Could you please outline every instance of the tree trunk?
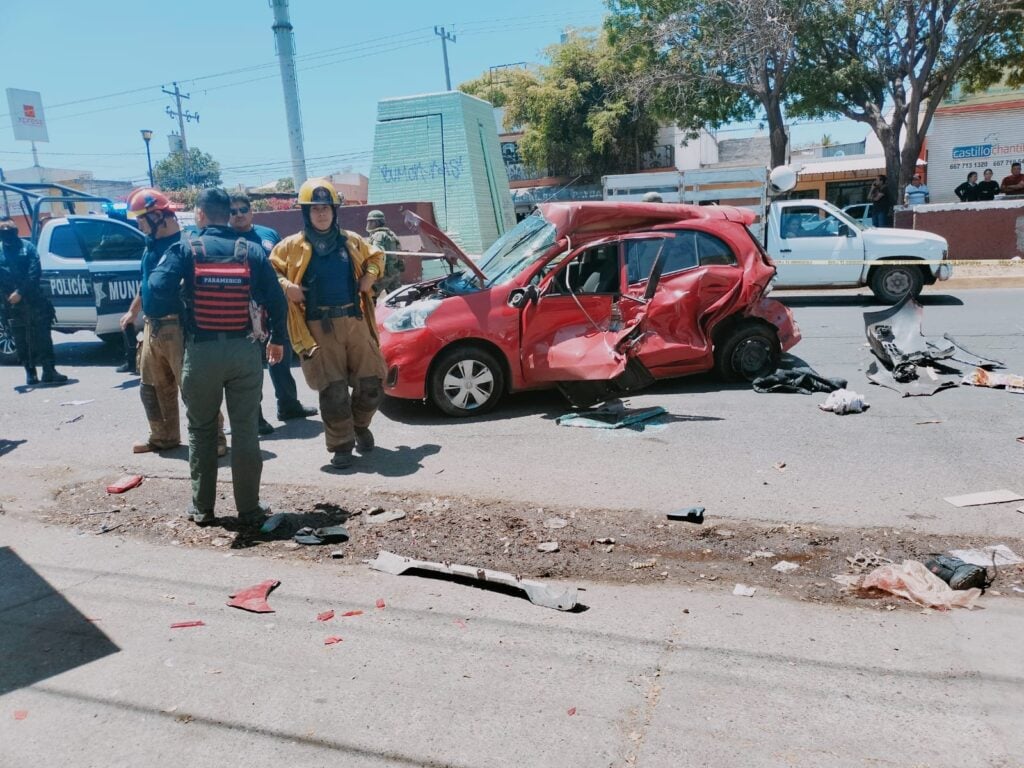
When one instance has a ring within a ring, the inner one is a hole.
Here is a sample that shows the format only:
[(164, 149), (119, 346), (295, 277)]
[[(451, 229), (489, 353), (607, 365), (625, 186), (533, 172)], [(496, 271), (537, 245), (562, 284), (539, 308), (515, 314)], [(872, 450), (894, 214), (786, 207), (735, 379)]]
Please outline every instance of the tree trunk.
[(775, 99), (768, 99), (764, 105), (766, 110), (771, 149), (771, 167), (774, 168), (786, 164), (787, 160), (788, 136), (785, 129), (785, 124), (779, 100)]

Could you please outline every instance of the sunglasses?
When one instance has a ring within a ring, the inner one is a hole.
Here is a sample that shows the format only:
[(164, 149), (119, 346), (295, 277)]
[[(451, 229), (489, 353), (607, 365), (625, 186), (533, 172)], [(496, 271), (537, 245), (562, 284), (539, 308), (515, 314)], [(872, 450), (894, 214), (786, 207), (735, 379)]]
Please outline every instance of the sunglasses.
[(230, 215), (234, 216), (237, 215), (244, 215), (250, 213), (250, 206), (244, 206), (237, 208), (230, 208)]

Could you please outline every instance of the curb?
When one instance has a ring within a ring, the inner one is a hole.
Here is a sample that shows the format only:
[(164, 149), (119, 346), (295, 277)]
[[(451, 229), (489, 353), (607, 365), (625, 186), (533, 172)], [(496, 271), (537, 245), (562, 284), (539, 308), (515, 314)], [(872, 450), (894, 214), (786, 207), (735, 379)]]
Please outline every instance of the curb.
[(944, 291), (952, 289), (1017, 288), (1024, 288), (1024, 276), (996, 276), (958, 277), (954, 275), (950, 280), (938, 282), (924, 288), (925, 290), (938, 291)]

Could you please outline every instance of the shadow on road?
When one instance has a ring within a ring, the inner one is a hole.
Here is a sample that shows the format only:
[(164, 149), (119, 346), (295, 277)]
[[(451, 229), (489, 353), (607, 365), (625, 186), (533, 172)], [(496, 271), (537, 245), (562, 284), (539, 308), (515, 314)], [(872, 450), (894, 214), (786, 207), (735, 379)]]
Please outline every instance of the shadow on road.
[(56, 590), (7, 546), (0, 549), (0, 580), (5, 585), (0, 597), (0, 646), (3, 650), (3, 662), (0, 666), (0, 696), (97, 660), (121, 650), (91, 621), (84, 616)]
[[(780, 296), (773, 293), (771, 297), (790, 307), (885, 307), (890, 306), (879, 301), (873, 295), (820, 295)], [(919, 296), (918, 301), (923, 306), (961, 306), (965, 303), (958, 297), (945, 294), (925, 294)]]
[(25, 439), (16, 440), (0, 439), (0, 457), (15, 450), (19, 446), (27, 442)]
[(425, 444), (418, 447), (400, 445), (393, 449), (384, 448), (379, 445), (369, 454), (355, 456), (351, 467), (344, 469), (335, 468), (329, 463), (322, 466), (321, 471), (330, 474), (346, 475), (369, 474), (387, 477), (400, 477), (413, 475), (423, 468), (422, 459), (440, 453), (441, 447), (435, 444)]

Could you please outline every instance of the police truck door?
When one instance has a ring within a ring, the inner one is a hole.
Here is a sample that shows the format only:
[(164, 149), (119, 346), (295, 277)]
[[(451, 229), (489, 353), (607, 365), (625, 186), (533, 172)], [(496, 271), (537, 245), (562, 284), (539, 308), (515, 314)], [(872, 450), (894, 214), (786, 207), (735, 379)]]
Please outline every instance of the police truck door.
[(141, 258), (146, 242), (141, 232), (129, 225), (113, 219), (81, 217), (72, 219), (92, 281), (96, 313), (96, 335), (120, 334), (120, 318), (128, 309), (139, 289), (141, 278)]

